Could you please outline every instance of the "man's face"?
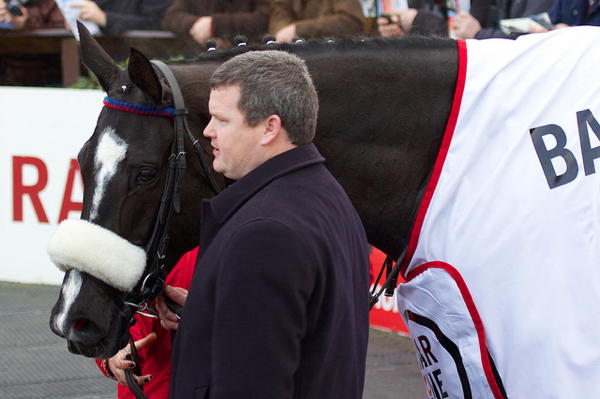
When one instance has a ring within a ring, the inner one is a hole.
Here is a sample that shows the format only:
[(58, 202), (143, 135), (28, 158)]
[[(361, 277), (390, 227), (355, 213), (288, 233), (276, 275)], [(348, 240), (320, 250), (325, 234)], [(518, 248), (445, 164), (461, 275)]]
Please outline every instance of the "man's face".
[(216, 172), (223, 173), (227, 178), (238, 180), (264, 162), (264, 149), (259, 144), (264, 132), (263, 122), (254, 127), (250, 127), (247, 123), (244, 114), (239, 110), (238, 105), (240, 94), (240, 88), (236, 85), (219, 87), (211, 91), (209, 102), (209, 111), (212, 118), (202, 134), (206, 137), (210, 138), (214, 157), (213, 167)]

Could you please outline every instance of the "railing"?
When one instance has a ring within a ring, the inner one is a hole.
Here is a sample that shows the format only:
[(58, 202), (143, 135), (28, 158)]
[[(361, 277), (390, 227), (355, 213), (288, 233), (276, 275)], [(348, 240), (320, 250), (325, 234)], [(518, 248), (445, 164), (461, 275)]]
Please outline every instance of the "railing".
[[(0, 33), (0, 56), (12, 54), (61, 54), (63, 86), (67, 86), (77, 81), (81, 73), (80, 53), (78, 43), (69, 30), (62, 29), (41, 29), (21, 32), (8, 32)], [(130, 47), (134, 47), (150, 58), (166, 58), (179, 56), (192, 57), (202, 51), (202, 47), (190, 39), (178, 37), (167, 31), (128, 31), (119, 36), (97, 36), (96, 38), (102, 47), (115, 59), (119, 61), (127, 58)]]

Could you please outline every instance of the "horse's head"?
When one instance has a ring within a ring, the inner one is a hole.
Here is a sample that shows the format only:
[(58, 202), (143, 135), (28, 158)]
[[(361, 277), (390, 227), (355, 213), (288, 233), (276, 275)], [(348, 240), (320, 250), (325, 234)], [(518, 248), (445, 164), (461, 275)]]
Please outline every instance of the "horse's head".
[[(187, 134), (178, 141), (173, 122), (173, 92), (164, 77), (145, 56), (133, 48), (127, 69), (119, 67), (85, 29), (80, 26), (82, 61), (96, 76), (107, 96), (93, 135), (81, 148), (78, 157), (84, 184), (82, 219), (63, 222), (49, 243), (49, 252), (56, 265), (66, 271), (59, 298), (51, 312), (50, 325), (53, 332), (67, 340), (69, 351), (91, 357), (110, 357), (127, 343), (127, 332), (134, 309), (125, 303), (151, 299), (162, 284), (154, 282), (171, 268), (181, 254), (197, 245), (200, 199), (214, 195), (208, 182), (206, 168), (202, 169), (198, 150), (205, 158), (205, 164), (211, 165), (210, 155), (202, 153), (202, 146), (195, 147)], [(201, 129), (191, 134), (202, 139), (203, 118), (208, 118), (207, 112), (192, 109)], [(183, 173), (182, 166), (186, 172), (180, 180), (180, 190), (174, 187), (175, 175)], [(164, 259), (157, 258), (156, 253), (164, 252), (163, 247), (168, 241), (169, 245)]]

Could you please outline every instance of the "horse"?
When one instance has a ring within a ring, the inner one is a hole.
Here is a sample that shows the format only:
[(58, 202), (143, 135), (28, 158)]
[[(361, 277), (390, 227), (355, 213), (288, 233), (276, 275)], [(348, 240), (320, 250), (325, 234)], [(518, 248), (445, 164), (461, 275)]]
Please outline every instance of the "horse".
[[(53, 332), (67, 340), (69, 351), (89, 357), (108, 358), (125, 345), (132, 311), (131, 295), (149, 286), (144, 279), (156, 277), (151, 265), (160, 262), (161, 273), (166, 273), (183, 253), (196, 245), (199, 235), (201, 198), (210, 198), (227, 185), (227, 180), (211, 169), (210, 143), (201, 135), (210, 118), (207, 105), (210, 92), (208, 81), (212, 73), (221, 63), (242, 52), (272, 49), (291, 52), (304, 59), (313, 78), (319, 97), (320, 106), (315, 143), (326, 159), (326, 165), (346, 190), (362, 220), (370, 243), (395, 259), (407, 255), (401, 263), (404, 277), (412, 277), (408, 263), (418, 249), (418, 233), (426, 217), (422, 206), (431, 202), (444, 159), (459, 115), (461, 99), (457, 94), (466, 86), (465, 42), (439, 38), (365, 39), (263, 45), (257, 48), (244, 46), (225, 51), (208, 51), (192, 61), (170, 63), (165, 70), (132, 47), (127, 68), (119, 68), (87, 31), (80, 27), (82, 61), (94, 73), (107, 96), (92, 137), (83, 145), (78, 157), (84, 182), (82, 220), (100, 229), (98, 242), (106, 238), (112, 245), (127, 247), (128, 261), (140, 265), (122, 286), (117, 272), (125, 273), (127, 262), (114, 258), (119, 270), (104, 275), (95, 259), (90, 266), (67, 265), (68, 259), (54, 259), (66, 271), (60, 295), (51, 313), (50, 326)], [(500, 398), (512, 394), (512, 377), (506, 390), (503, 381), (508, 372), (495, 366), (494, 358), (502, 355), (485, 346), (485, 335), (480, 328), (475, 334), (481, 345), (481, 360), (487, 397)], [(557, 133), (555, 128), (539, 131), (530, 126), (532, 139), (548, 182), (567, 179), (557, 172), (551, 177), (548, 164), (565, 145), (557, 134), (557, 148), (547, 149), (541, 136)], [(430, 392), (444, 393), (438, 373), (426, 374), (435, 357), (424, 341), (414, 340)], [(85, 228), (66, 231), (82, 240), (93, 240), (96, 236)], [(168, 239), (156, 245), (157, 225), (162, 226)], [(512, 108), (503, 109), (499, 118), (509, 123)], [(190, 134), (175, 133), (186, 123), (190, 128)], [(412, 311), (403, 306), (405, 319), (410, 322)], [(172, 174), (179, 175), (181, 183), (174, 188)], [(159, 287), (145, 297), (150, 299), (158, 294)], [(99, 257), (111, 248), (100, 246)], [(170, 203), (171, 213), (164, 213), (165, 203)], [(179, 162), (179, 174), (170, 166)], [(164, 249), (156, 261), (157, 246)], [(568, 168), (573, 159), (564, 155)]]

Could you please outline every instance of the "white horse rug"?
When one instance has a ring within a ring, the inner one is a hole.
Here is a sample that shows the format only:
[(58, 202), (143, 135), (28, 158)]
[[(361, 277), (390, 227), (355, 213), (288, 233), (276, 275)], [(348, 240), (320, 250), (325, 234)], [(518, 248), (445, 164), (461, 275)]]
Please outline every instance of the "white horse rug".
[(441, 149), (413, 231), (403, 272), (408, 281), (398, 288), (399, 306), (414, 342), (430, 398), (600, 398), (600, 172), (600, 31), (598, 27), (580, 27), (524, 36), (516, 40), (459, 41), (459, 75), (456, 95)]

